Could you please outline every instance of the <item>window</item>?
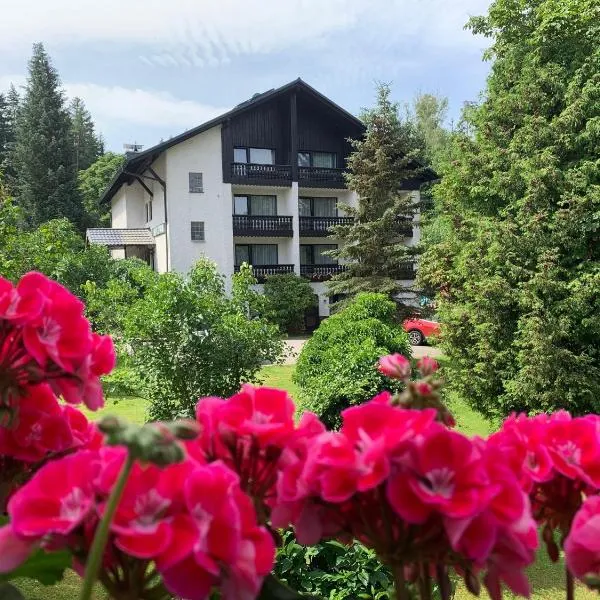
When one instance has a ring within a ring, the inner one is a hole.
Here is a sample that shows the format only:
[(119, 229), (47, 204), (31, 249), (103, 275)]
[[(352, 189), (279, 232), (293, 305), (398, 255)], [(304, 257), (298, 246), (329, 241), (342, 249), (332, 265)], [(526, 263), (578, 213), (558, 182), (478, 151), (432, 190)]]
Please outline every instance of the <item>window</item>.
[(306, 152), (299, 152), (298, 155), (298, 166), (303, 167), (309, 167), (311, 166), (310, 159), (310, 153)]
[(189, 193), (203, 193), (203, 174), (198, 172), (189, 172)]
[(234, 162), (239, 163), (246, 163), (248, 162), (247, 157), (247, 149), (245, 148), (234, 148)]
[(338, 216), (337, 203), (337, 198), (333, 197), (299, 197), (299, 215), (307, 217), (334, 217)]
[(205, 237), (204, 222), (198, 221), (191, 221), (191, 241), (205, 241)]
[(338, 265), (337, 260), (325, 253), (338, 248), (337, 244), (317, 244), (313, 245), (300, 245), (300, 261), (301, 265)]
[(249, 148), (249, 162), (254, 164), (258, 164), (271, 165), (275, 164), (275, 151), (271, 149)]
[(152, 219), (152, 200), (149, 200), (149, 201), (145, 203), (145, 209), (146, 223), (149, 223)]
[(235, 265), (238, 266), (245, 262), (251, 265), (255, 266), (274, 265), (278, 264), (278, 248), (277, 244), (235, 244)]
[(234, 198), (234, 215), (248, 215), (271, 216), (277, 215), (277, 197), (273, 195), (236, 195)]
[(337, 153), (326, 152), (300, 151), (298, 154), (298, 166), (303, 167), (337, 168)]
[(236, 147), (234, 150), (234, 163), (247, 163), (269, 165), (275, 165), (275, 150), (263, 148), (248, 148)]

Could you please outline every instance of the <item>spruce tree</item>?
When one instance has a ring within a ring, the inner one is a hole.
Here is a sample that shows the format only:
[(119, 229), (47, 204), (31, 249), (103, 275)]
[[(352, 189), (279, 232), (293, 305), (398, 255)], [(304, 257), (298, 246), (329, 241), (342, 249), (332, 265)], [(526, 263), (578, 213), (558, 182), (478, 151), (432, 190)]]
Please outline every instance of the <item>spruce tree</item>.
[(471, 20), (471, 29), (488, 36), (493, 44), (486, 56), (494, 61), (482, 103), (465, 111), (465, 127), (456, 132), (436, 198), (443, 227), (438, 228), (442, 238), (422, 255), (420, 276), (440, 291), (440, 314), (445, 324), (443, 339), (449, 360), (450, 382), (476, 408), (490, 415), (505, 415), (513, 411), (551, 411), (562, 407), (578, 414), (600, 411), (600, 59), (600, 23), (597, 0), (494, 0), (487, 16)]
[(330, 294), (352, 296), (363, 291), (380, 292), (397, 298), (398, 293), (406, 289), (399, 281), (407, 279), (407, 270), (411, 268), (414, 261), (415, 249), (407, 246), (405, 234), (408, 220), (412, 218), (418, 207), (411, 194), (403, 189), (405, 182), (419, 175), (415, 160), (419, 156), (421, 144), (414, 126), (408, 121), (402, 121), (399, 115), (398, 105), (390, 101), (390, 89), (388, 85), (379, 85), (377, 92), (377, 103), (375, 107), (361, 115), (367, 129), (362, 139), (352, 141), (353, 151), (348, 159), (347, 186), (358, 194), (358, 207), (342, 206), (343, 210), (355, 219), (353, 224), (335, 227), (332, 235), (340, 240), (340, 248), (332, 255), (347, 262), (347, 269), (330, 280)]
[(79, 171), (87, 169), (103, 154), (104, 148), (103, 142), (100, 136), (96, 134), (95, 127), (93, 120), (83, 101), (76, 96), (72, 101), (69, 110), (71, 118), (71, 133), (75, 155), (75, 162), (76, 170)]
[(71, 123), (57, 71), (53, 66), (42, 44), (38, 43), (33, 46), (33, 55), (29, 63), (27, 85), (17, 121), (14, 160), (17, 173), (16, 200), (23, 210), (29, 225), (34, 227), (53, 218), (66, 217), (81, 227), (83, 214), (80, 196), (78, 192), (73, 147), (70, 131)]
[(5, 188), (9, 191), (13, 191), (16, 184), (16, 170), (14, 166), (14, 152), (16, 128), (16, 124), (19, 110), (20, 98), (16, 88), (11, 84), (8, 93), (4, 95), (0, 95), (0, 171), (3, 177)]

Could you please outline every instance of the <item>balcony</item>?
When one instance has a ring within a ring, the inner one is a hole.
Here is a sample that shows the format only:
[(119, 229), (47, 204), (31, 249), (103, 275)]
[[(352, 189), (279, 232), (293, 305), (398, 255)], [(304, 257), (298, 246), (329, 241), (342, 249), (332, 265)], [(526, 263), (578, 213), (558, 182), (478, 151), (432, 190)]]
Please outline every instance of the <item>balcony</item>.
[(323, 237), (330, 235), (329, 230), (331, 227), (339, 225), (349, 225), (353, 223), (353, 217), (316, 217), (300, 216), (300, 236)]
[(324, 188), (345, 189), (346, 185), (343, 173), (344, 169), (338, 168), (316, 167), (299, 167), (298, 172), (299, 186), (304, 187)]
[(318, 282), (328, 280), (333, 276), (345, 270), (345, 265), (335, 264), (329, 264), (325, 265), (300, 265), (300, 272), (302, 276), (314, 282)]
[[(252, 267), (254, 276), (258, 281), (260, 283), (264, 283), (267, 277), (273, 275), (293, 273), (294, 271), (294, 264), (278, 264), (276, 265), (253, 265)], [(240, 268), (239, 264), (234, 266), (235, 272), (239, 272)]]
[(252, 163), (234, 163), (231, 163), (231, 183), (236, 184), (263, 185), (290, 186), (292, 177), (291, 166), (287, 165), (254, 164)]
[(292, 216), (277, 216), (271, 215), (267, 216), (253, 215), (232, 215), (233, 223), (233, 235), (238, 236), (261, 237), (293, 237)]

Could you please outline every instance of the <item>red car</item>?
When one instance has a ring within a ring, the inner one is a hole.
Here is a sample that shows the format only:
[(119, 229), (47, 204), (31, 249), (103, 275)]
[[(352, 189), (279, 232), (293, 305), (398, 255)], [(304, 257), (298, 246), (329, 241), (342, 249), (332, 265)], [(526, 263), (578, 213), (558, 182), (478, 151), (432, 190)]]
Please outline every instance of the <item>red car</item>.
[(440, 324), (435, 321), (415, 317), (405, 320), (403, 323), (403, 328), (408, 334), (410, 343), (415, 346), (423, 344), (429, 336), (438, 336), (440, 333)]

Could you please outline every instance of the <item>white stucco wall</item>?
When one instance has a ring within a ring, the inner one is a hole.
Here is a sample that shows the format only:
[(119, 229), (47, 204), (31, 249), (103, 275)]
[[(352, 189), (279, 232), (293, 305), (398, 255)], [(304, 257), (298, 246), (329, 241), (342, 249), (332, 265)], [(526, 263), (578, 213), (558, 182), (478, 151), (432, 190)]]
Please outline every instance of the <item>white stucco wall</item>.
[(125, 186), (122, 186), (120, 190), (113, 196), (111, 203), (111, 224), (112, 228), (123, 228), (127, 227), (126, 199), (125, 194)]
[[(222, 169), (221, 136), (219, 125), (171, 148), (166, 151), (166, 169), (170, 257), (171, 270), (186, 273), (201, 256), (206, 256), (214, 260), (222, 273), (229, 275), (233, 272), (232, 219), (232, 206), (231, 185), (223, 183)], [(190, 172), (203, 172), (203, 193), (189, 193), (189, 176)], [(191, 240), (191, 221), (204, 221), (205, 241), (200, 243)]]

